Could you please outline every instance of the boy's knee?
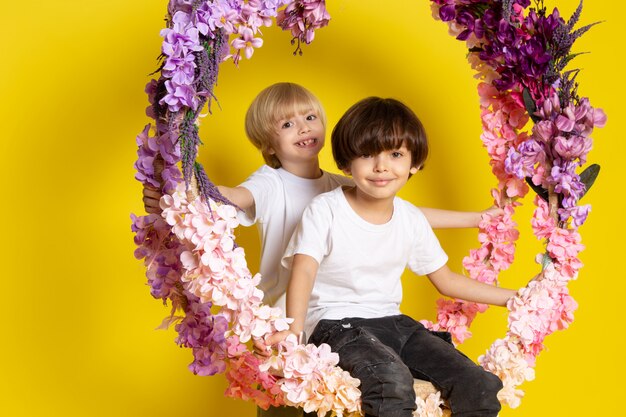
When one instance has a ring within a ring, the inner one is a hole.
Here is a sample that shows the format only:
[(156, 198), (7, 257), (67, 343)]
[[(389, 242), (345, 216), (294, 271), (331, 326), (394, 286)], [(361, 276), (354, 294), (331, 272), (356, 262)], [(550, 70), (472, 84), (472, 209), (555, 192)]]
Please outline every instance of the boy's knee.
[(476, 390), (482, 398), (488, 399), (497, 404), (497, 408), (500, 409), (500, 404), (497, 398), (497, 394), (503, 387), (502, 381), (497, 376), (492, 373), (485, 371), (481, 371), (481, 378), (477, 378)]
[(501, 405), (497, 397), (498, 392), (502, 389), (503, 385), (500, 379), (495, 375), (482, 369), (477, 367), (475, 371), (469, 373), (459, 382), (454, 390), (457, 394), (450, 397), (450, 405), (454, 414), (461, 416), (496, 416), (501, 409)]
[(376, 364), (365, 367), (360, 373), (364, 374), (368, 374), (367, 379), (368, 383), (364, 384), (362, 378), (362, 405), (363, 411), (366, 415), (379, 416), (399, 417), (410, 416), (415, 408), (415, 393), (413, 389), (413, 378), (407, 367), (400, 361), (393, 361), (388, 363)]

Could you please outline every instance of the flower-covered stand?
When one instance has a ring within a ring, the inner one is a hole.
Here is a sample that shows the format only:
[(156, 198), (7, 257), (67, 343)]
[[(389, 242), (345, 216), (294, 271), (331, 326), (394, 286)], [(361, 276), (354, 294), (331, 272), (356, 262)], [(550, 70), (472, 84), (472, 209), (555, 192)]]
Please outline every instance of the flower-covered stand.
[[(263, 293), (256, 286), (261, 278), (248, 270), (243, 249), (235, 244), (233, 231), (238, 225), (235, 208), (219, 194), (196, 159), (201, 140), (197, 121), (201, 112), (215, 103), (214, 90), (221, 62), (232, 59), (236, 65), (262, 45), (260, 29), (275, 22), (291, 33), (295, 54), (314, 39), (315, 30), (327, 25), (330, 19), (323, 1), (170, 0), (167, 11), (167, 27), (162, 30), (163, 44), (158, 77), (146, 85), (149, 100), (148, 115), (155, 120), (138, 135), (137, 180), (163, 189), (163, 215), (133, 216), (137, 258), (144, 260), (152, 296), (163, 300), (172, 309), (162, 326), (175, 326), (178, 344), (193, 350), (192, 372), (203, 376), (224, 373), (229, 383), (226, 395), (249, 400), (263, 407), (286, 404), (320, 413), (359, 414), (358, 381), (336, 366), (339, 358), (326, 346), (300, 345), (295, 338), (288, 338), (268, 361), (260, 359), (251, 352), (250, 339), (265, 337), (288, 326), (280, 310), (262, 304)], [(503, 216), (485, 215), (480, 225), (479, 245), (463, 260), (468, 276), (495, 286), (499, 273), (512, 265), (518, 232), (512, 217), (522, 198), (531, 190), (536, 194), (532, 227), (536, 237), (545, 243), (545, 252), (537, 256), (538, 274), (509, 303), (508, 327), (504, 337), (495, 341), (479, 361), (483, 367), (501, 377), (505, 387), (500, 393), (501, 402), (517, 408), (523, 395), (519, 385), (534, 378), (534, 363), (548, 334), (569, 327), (576, 305), (566, 285), (577, 276), (582, 265), (577, 256), (583, 248), (578, 228), (586, 220), (590, 207), (578, 203), (598, 176), (599, 166), (586, 164), (593, 130), (604, 125), (606, 116), (578, 93), (577, 70), (569, 69), (573, 42), (592, 26), (576, 27), (583, 5), (566, 21), (555, 8), (551, 13), (542, 3), (525, 0), (435, 0), (431, 2), (434, 16), (448, 24), (451, 35), (467, 44), (469, 62), (477, 74), (483, 132), (480, 138), (488, 153), (496, 184), (491, 193), (494, 203), (503, 209)], [(449, 331), (459, 344), (469, 337), (471, 322), (487, 306), (455, 300), (438, 300), (437, 323), (424, 322), (432, 329)], [(418, 402), (417, 416), (442, 415), (440, 393), (428, 391)]]

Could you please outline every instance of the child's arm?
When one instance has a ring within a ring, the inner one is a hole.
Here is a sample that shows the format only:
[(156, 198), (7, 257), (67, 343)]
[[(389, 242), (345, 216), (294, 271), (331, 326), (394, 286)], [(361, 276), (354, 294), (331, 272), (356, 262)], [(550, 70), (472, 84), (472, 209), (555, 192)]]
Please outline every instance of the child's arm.
[(480, 212), (465, 212), (422, 207), (420, 209), (427, 219), (432, 229), (455, 228), (467, 228), (478, 227), (483, 214), (487, 213), (493, 216), (499, 215), (504, 211), (497, 207), (493, 206)]
[(223, 196), (242, 210), (244, 211), (250, 208), (254, 205), (254, 199), (253, 195), (247, 188), (239, 186), (234, 188), (222, 186), (217, 186), (218, 190)]
[(294, 319), (290, 326), (291, 333), (300, 334), (304, 329), (304, 325), (308, 309), (309, 299), (313, 288), (319, 265), (317, 261), (311, 256), (302, 254), (296, 254), (293, 259), (292, 270), (287, 290), (286, 301), (286, 316)]
[(497, 287), (480, 282), (454, 272), (445, 264), (442, 268), (432, 273), (427, 275), (429, 279), (441, 294), (449, 297), (462, 299), (467, 301), (494, 305), (505, 306), (508, 300), (515, 295), (517, 291), (505, 288)]
[(286, 316), (293, 319), (289, 330), (276, 333), (267, 339), (267, 345), (272, 346), (284, 340), (288, 335), (293, 333), (298, 336), (304, 331), (304, 325), (308, 309), (309, 300), (313, 287), (319, 265), (317, 261), (312, 257), (304, 254), (295, 254), (293, 258), (292, 269), (286, 295)]
[[(231, 202), (244, 211), (250, 208), (254, 205), (254, 197), (250, 191), (243, 187), (236, 187), (232, 188), (223, 186), (217, 186), (219, 192)], [(163, 193), (159, 188), (152, 186), (148, 184), (144, 184), (143, 191), (143, 197), (144, 207), (147, 213), (161, 214), (162, 210), (159, 203)], [(159, 181), (161, 181), (161, 174), (164, 168), (164, 163), (163, 159), (160, 155), (155, 158), (154, 163), (155, 177)]]
[[(251, 192), (247, 189), (243, 187), (236, 187), (232, 188), (223, 186), (217, 186), (217, 187), (221, 194), (238, 207), (244, 211), (250, 208), (254, 205), (254, 198)], [(163, 194), (161, 190), (155, 187), (145, 184), (143, 190), (143, 197), (144, 207), (147, 213), (153, 213), (160, 214), (162, 211), (159, 204), (160, 199)]]

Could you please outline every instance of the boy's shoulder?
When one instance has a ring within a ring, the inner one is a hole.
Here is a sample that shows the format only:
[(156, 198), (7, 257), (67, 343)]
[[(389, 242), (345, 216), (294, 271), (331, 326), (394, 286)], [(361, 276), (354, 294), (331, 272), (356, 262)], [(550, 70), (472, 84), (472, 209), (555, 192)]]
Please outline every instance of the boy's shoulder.
[(420, 209), (412, 203), (408, 201), (396, 196), (394, 200), (394, 215), (395, 215), (404, 222), (407, 222), (412, 225), (420, 227), (426, 226), (430, 227), (425, 215)]
[(312, 199), (308, 205), (308, 209), (312, 215), (319, 216), (326, 216), (335, 217), (335, 213), (343, 206), (345, 199), (343, 192), (344, 185), (339, 185), (328, 191), (324, 192), (317, 195)]
[(342, 192), (343, 185), (337, 185), (336, 187), (328, 191), (319, 194), (312, 199), (309, 205), (326, 205), (330, 207), (336, 206), (337, 202), (340, 200), (343, 195), (343, 190)]
[(353, 186), (354, 184), (352, 178), (345, 176), (345, 175), (332, 173), (325, 171), (323, 171), (323, 175), (327, 176), (330, 182), (331, 182), (338, 185), (336, 186)]

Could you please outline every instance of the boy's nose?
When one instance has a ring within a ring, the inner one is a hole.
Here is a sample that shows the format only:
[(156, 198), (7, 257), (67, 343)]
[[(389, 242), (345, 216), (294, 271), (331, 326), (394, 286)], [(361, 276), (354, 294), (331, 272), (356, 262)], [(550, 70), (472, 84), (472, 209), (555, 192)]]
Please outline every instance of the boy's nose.
[(374, 170), (377, 172), (383, 172), (387, 170), (386, 165), (384, 159), (379, 156), (376, 156), (374, 162)]
[(300, 133), (305, 133), (310, 131), (311, 130), (309, 124), (306, 122), (301, 122), (300, 127), (299, 129)]

